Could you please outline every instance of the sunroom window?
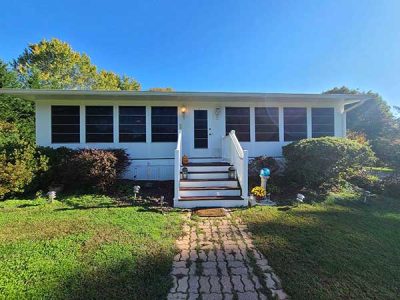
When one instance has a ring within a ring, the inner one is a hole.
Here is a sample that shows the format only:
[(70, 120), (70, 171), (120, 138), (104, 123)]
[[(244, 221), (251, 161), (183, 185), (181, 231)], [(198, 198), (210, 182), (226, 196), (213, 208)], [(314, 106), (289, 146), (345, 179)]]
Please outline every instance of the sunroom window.
[(52, 132), (51, 133), (52, 143), (80, 143), (80, 106), (51, 106), (51, 118), (52, 122), (51, 127)]
[(312, 108), (312, 137), (317, 138), (315, 137), (330, 136), (334, 136), (334, 108)]
[(279, 141), (279, 109), (272, 107), (255, 107), (255, 141)]
[(113, 106), (86, 106), (86, 143), (113, 143)]
[(295, 141), (307, 138), (307, 108), (284, 108), (284, 141)]
[(119, 106), (119, 142), (146, 142), (146, 107), (142, 106)]
[(152, 119), (152, 142), (177, 142), (178, 122), (177, 107), (151, 107)]
[(239, 141), (250, 142), (250, 108), (246, 107), (226, 107), (225, 111), (226, 133), (227, 136), (231, 130), (235, 130), (236, 135)]

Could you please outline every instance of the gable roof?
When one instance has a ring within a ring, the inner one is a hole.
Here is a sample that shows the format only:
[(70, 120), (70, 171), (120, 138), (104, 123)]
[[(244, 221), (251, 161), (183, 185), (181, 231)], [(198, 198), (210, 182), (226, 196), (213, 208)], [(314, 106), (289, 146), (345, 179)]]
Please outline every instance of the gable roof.
[(159, 101), (170, 101), (174, 100), (183, 101), (254, 101), (303, 101), (307, 102), (320, 101), (344, 101), (344, 104), (350, 104), (371, 99), (371, 96), (360, 94), (310, 94), (288, 93), (259, 93), (237, 92), (162, 92), (140, 91), (114, 91), (92, 90), (55, 90), (33, 89), (0, 89), (0, 94), (10, 95), (33, 101), (52, 100), (82, 100), (82, 98), (89, 100), (141, 100), (150, 101), (154, 100)]

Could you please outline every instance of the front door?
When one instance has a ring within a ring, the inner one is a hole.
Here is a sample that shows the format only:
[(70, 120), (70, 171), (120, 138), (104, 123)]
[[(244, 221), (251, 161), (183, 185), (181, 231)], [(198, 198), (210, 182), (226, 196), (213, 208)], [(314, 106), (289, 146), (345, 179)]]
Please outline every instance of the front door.
[(193, 126), (191, 146), (191, 157), (212, 157), (214, 149), (213, 148), (213, 141), (212, 134), (213, 136), (212, 123), (212, 115), (209, 109), (193, 109), (192, 127)]

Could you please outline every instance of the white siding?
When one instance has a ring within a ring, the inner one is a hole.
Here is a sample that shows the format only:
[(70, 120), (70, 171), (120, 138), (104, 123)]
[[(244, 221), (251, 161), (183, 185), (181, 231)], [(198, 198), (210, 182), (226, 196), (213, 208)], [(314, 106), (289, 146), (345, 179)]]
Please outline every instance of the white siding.
[[(241, 143), (243, 148), (248, 150), (249, 157), (264, 155), (278, 157), (282, 156), (282, 146), (289, 143), (283, 141), (284, 134), (283, 113), (283, 107), (303, 107), (307, 108), (308, 137), (311, 137), (311, 107), (335, 107), (335, 136), (345, 136), (345, 120), (343, 120), (343, 103), (339, 101), (307, 102), (302, 101), (282, 102), (237, 102), (227, 103), (223, 101), (195, 102), (175, 101), (177, 102), (137, 101), (77, 100), (68, 101), (36, 101), (36, 136), (38, 145), (56, 147), (64, 146), (74, 148), (98, 148), (102, 149), (113, 148), (125, 148), (132, 159), (132, 165), (126, 175), (127, 178), (162, 180), (173, 180), (173, 157), (176, 143), (151, 143), (151, 106), (178, 106), (178, 126), (183, 132), (183, 154), (193, 157), (193, 127), (191, 115), (194, 108), (209, 108), (212, 114), (212, 125), (210, 139), (210, 152), (212, 157), (221, 157), (221, 139), (225, 134), (225, 107), (250, 107), (250, 133), (251, 141)], [(80, 105), (80, 128), (81, 144), (51, 144), (51, 105)], [(114, 105), (114, 143), (85, 143), (85, 105)], [(146, 106), (146, 143), (119, 143), (119, 132), (118, 109), (119, 105)], [(255, 142), (255, 126), (254, 107), (267, 107), (279, 107), (279, 142)], [(188, 109), (184, 119), (179, 108), (184, 105)], [(220, 108), (220, 114), (216, 116), (216, 108)]]

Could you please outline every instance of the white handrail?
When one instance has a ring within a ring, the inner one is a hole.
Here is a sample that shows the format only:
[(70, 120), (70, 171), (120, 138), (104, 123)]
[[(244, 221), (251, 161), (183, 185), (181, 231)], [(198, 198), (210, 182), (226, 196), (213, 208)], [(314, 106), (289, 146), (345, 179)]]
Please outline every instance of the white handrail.
[(234, 129), (227, 136), (223, 137), (222, 144), (222, 157), (235, 167), (237, 174), (238, 180), (241, 186), (242, 190), (242, 196), (246, 201), (248, 198), (248, 152), (241, 147), (240, 143), (237, 138)]
[(178, 201), (179, 197), (180, 177), (181, 168), (181, 164), (182, 158), (181, 159), (182, 145), (182, 130), (179, 130), (178, 133), (177, 146), (174, 153), (174, 202)]

